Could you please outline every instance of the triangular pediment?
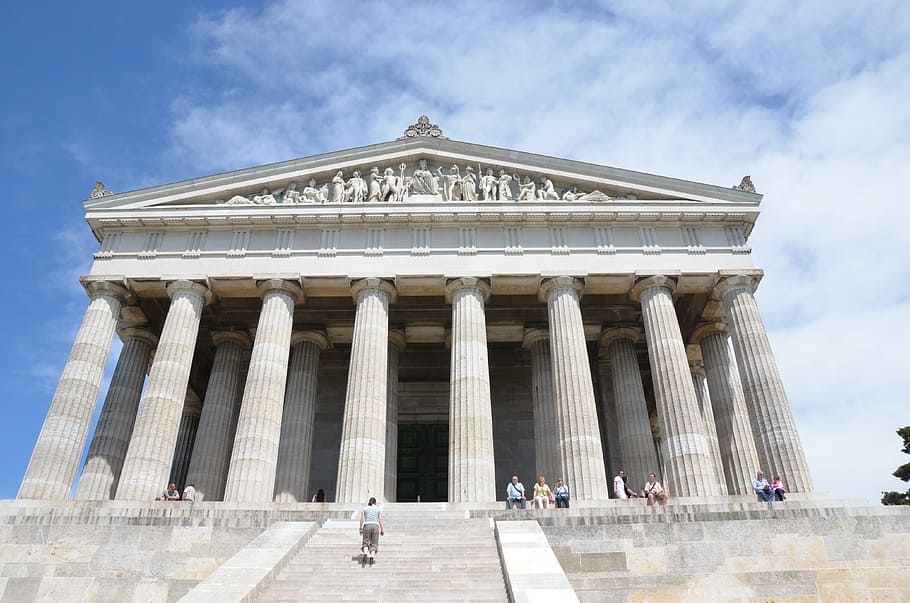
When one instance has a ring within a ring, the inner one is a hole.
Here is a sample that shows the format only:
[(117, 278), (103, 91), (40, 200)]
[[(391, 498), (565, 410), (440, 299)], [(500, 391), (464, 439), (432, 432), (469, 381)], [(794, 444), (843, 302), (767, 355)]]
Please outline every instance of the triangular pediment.
[(295, 205), (304, 208), (308, 206), (359, 203), (431, 204), (442, 203), (514, 203), (520, 212), (520, 203), (562, 205), (568, 203), (631, 205), (732, 205), (755, 209), (762, 196), (737, 187), (728, 188), (600, 165), (438, 138), (420, 136), (339, 151), (117, 194), (103, 194), (84, 202), (90, 212), (110, 210), (170, 209), (211, 207), (234, 208), (242, 213), (242, 207)]

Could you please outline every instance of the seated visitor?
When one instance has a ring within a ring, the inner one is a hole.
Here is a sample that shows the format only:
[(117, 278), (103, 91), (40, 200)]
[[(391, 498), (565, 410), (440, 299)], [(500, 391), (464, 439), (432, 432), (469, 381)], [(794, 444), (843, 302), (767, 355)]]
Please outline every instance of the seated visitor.
[(193, 483), (187, 485), (183, 493), (182, 500), (189, 502), (195, 502), (197, 495), (197, 493)]
[(783, 485), (780, 476), (775, 476), (773, 481), (771, 484), (771, 488), (774, 493), (776, 501), (781, 501), (785, 500), (785, 496), (786, 490)]
[(325, 494), (324, 490), (319, 488), (312, 498), (311, 502), (318, 503), (325, 503)]
[(558, 478), (555, 489), (555, 500), (557, 508), (569, 508), (570, 493), (562, 478)]
[(519, 504), (522, 509), (526, 509), (526, 503), (525, 490), (522, 484), (518, 480), (518, 476), (512, 476), (511, 483), (508, 484), (507, 489), (507, 496), (506, 501), (508, 509), (513, 509), (514, 504)]
[(548, 508), (550, 500), (553, 497), (549, 487), (545, 482), (545, 476), (541, 475), (538, 479), (538, 481), (534, 486), (534, 505), (538, 508)]
[(763, 472), (758, 471), (755, 479), (753, 479), (753, 488), (760, 500), (767, 502), (771, 502), (774, 498), (774, 493), (769, 483), (764, 477)]
[(156, 500), (177, 501), (181, 500), (180, 492), (177, 489), (175, 484), (171, 483), (164, 491), (162, 495), (156, 498)]
[(655, 473), (650, 473), (648, 482), (642, 491), (648, 500), (648, 505), (653, 505), (657, 501), (661, 504), (665, 504), (668, 497), (661, 485), (656, 479)]

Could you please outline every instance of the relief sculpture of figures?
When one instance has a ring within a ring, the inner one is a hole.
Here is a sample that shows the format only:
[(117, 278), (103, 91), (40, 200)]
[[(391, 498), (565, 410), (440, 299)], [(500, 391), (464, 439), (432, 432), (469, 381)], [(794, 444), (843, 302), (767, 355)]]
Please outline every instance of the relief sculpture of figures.
[(439, 192), (436, 180), (431, 172), (427, 168), (427, 164), (426, 160), (420, 160), (419, 165), (413, 174), (409, 190), (411, 194), (432, 195), (438, 194)]
[(399, 199), (400, 187), (399, 183), (404, 179), (396, 176), (392, 168), (386, 168), (383, 174), (380, 194), (378, 200), (382, 202), (397, 202)]
[(348, 181), (345, 196), (345, 200), (350, 202), (361, 203), (365, 201), (367, 192), (367, 186), (359, 170), (354, 170), (352, 178)]
[(573, 185), (570, 189), (566, 190), (563, 194), (562, 199), (566, 201), (575, 201), (578, 195), (577, 187)]
[(515, 201), (532, 200), (536, 198), (536, 184), (532, 181), (530, 177), (526, 175), (523, 182), (519, 180), (519, 177), (516, 173), (513, 178), (519, 185), (519, 193)]
[(270, 193), (268, 189), (263, 189), (259, 195), (254, 196), (252, 200), (254, 204), (265, 205), (275, 205), (277, 202), (274, 196)]
[[(480, 179), (480, 190), (483, 201), (491, 201), (496, 200), (497, 188), (497, 181), (492, 168), (488, 168), (485, 173)], [(480, 173), (480, 167), (478, 164), (478, 173)]]
[(307, 203), (324, 203), (326, 199), (322, 191), (317, 187), (317, 183), (315, 179), (311, 178), (309, 181), (308, 186), (304, 188), (301, 197), (302, 202)]
[(380, 199), (383, 179), (379, 172), (379, 168), (374, 166), (371, 170), (370, 175), (368, 202), (378, 202)]
[(443, 200), (448, 201), (456, 201), (461, 199), (461, 188), (460, 184), (461, 180), (460, 171), (457, 165), (453, 165), (450, 169), (449, 174), (443, 174), (440, 167), (437, 171), (444, 182), (443, 187)]
[(541, 184), (537, 191), (537, 197), (541, 200), (558, 200), (559, 197), (551, 180), (545, 176), (541, 176)]
[(466, 168), (466, 172), (462, 179), (461, 184), (462, 198), (466, 201), (477, 201), (476, 186), (476, 177), (472, 167), (468, 166)]
[(498, 183), (498, 199), (501, 201), (512, 200), (512, 193), (510, 183), (513, 178), (503, 170), (500, 169)]
[(345, 182), (342, 171), (338, 171), (332, 180), (332, 186), (331, 203), (342, 203), (345, 199)]
[(297, 182), (291, 182), (288, 187), (283, 199), (283, 204), (294, 204), (301, 203), (301, 193), (296, 190)]

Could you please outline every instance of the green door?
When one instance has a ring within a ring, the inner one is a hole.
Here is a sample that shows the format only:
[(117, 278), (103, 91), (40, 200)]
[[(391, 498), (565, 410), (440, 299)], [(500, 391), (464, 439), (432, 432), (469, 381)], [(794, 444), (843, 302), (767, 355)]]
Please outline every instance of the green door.
[(448, 424), (400, 424), (398, 434), (398, 473), (397, 502), (443, 502), (447, 501), (448, 447)]

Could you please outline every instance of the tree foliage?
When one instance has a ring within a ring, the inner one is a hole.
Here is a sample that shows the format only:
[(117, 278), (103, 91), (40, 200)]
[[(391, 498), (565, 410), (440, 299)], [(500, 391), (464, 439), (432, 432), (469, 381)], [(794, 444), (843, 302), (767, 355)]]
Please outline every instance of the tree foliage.
[[(883, 496), (881, 500), (883, 505), (910, 505), (910, 489), (905, 493), (897, 492), (893, 491), (889, 492), (882, 492)], [(910, 426), (906, 426), (897, 430), (897, 435), (903, 439), (903, 446), (902, 451), (906, 454), (910, 455)], [(906, 463), (897, 468), (893, 475), (905, 482), (910, 481), (910, 463)]]

